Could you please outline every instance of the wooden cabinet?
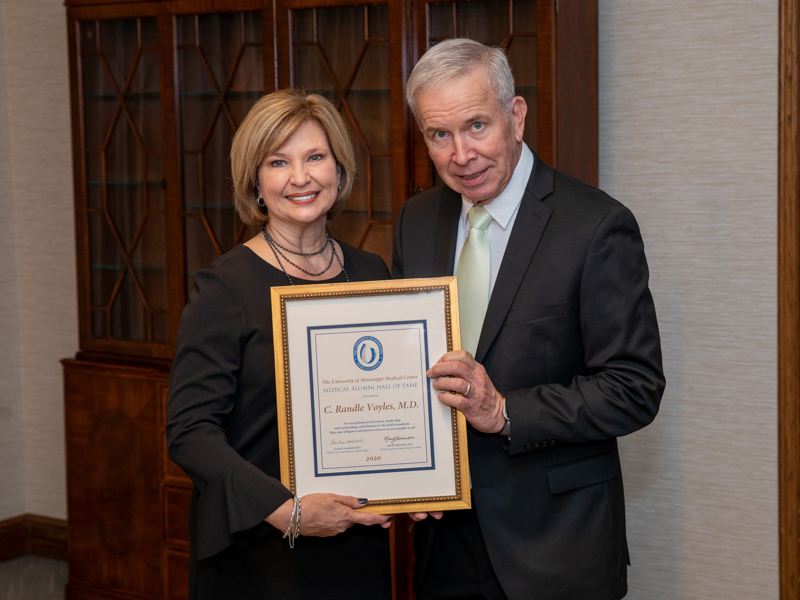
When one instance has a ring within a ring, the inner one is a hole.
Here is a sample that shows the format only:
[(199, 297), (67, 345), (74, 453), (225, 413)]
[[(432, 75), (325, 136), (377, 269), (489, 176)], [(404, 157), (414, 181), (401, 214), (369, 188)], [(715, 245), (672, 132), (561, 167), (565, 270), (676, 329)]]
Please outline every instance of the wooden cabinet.
[(163, 494), (162, 448), (157, 442), (161, 434), (159, 402), (167, 383), (166, 369), (107, 365), (92, 361), (65, 361), (65, 393), (68, 494), (68, 541), (69, 569), (68, 598), (130, 597), (161, 598), (161, 552), (164, 538), (161, 506)]
[[(492, 0), (470, 1), (386, 0), (176, 0), (148, 1), (66, 0), (70, 56), (80, 337), (78, 355), (64, 362), (69, 526), (70, 598), (185, 598), (188, 567), (187, 507), (192, 485), (166, 457), (163, 417), (170, 361), (180, 316), (196, 272), (255, 232), (242, 225), (233, 211), (229, 162), (230, 140), (248, 110), (263, 93), (288, 85), (326, 95), (345, 116), (357, 148), (358, 178), (343, 213), (329, 223), (333, 236), (379, 254), (390, 264), (394, 219), (410, 194), (435, 184), (436, 174), (404, 100), (404, 84), (414, 63), (429, 45), (456, 35), (506, 47), (521, 95), (529, 102), (525, 139), (546, 161), (590, 183), (597, 183), (597, 9), (595, 0)], [(397, 598), (410, 597), (408, 522), (398, 518), (393, 532)]]

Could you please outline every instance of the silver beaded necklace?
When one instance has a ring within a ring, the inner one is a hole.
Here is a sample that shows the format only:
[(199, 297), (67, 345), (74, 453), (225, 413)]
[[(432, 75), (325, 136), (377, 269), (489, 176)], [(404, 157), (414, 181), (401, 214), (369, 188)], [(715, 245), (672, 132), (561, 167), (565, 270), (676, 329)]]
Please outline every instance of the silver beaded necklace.
[[(286, 270), (281, 259), (282, 258), (291, 265), (310, 276), (315, 277), (319, 276), (327, 272), (331, 268), (334, 256), (341, 267), (347, 281), (349, 282), (349, 277), (341, 259), (338, 254), (334, 243), (326, 229), (326, 240), (323, 246), (317, 251), (305, 253), (301, 252), (296, 252), (281, 245), (269, 234), (264, 225), (262, 232), (266, 242), (272, 251), (279, 265), (291, 286), (295, 284)], [(321, 271), (317, 273), (313, 273), (309, 271), (292, 261), (284, 252), (298, 256), (315, 256), (321, 254), (329, 245), (331, 248), (331, 257), (327, 266)]]

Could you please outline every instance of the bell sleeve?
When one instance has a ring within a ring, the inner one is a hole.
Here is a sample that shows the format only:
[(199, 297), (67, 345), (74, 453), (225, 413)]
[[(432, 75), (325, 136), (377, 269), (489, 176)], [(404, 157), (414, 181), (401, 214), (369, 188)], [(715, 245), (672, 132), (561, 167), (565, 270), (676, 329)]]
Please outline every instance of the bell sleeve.
[(213, 269), (197, 273), (194, 289), (182, 316), (176, 343), (176, 354), (170, 376), (166, 423), (169, 456), (192, 480), (199, 495), (196, 507), (196, 558), (200, 560), (215, 555), (230, 546), (238, 536), (262, 523), (264, 519), (293, 495), (276, 478), (269, 476), (260, 468), (246, 459), (229, 443), (227, 425), (237, 402), (247, 403), (255, 394), (268, 394), (267, 385), (274, 385), (274, 377), (265, 375), (263, 384), (248, 392), (250, 397), (241, 397), (240, 376), (243, 352), (254, 334), (247, 322), (247, 313), (236, 289)]

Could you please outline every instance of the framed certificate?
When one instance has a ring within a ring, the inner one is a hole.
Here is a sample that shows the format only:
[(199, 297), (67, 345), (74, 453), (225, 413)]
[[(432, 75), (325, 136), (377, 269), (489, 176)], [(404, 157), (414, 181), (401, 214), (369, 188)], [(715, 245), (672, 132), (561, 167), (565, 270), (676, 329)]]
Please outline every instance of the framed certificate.
[(470, 508), (471, 507), (465, 419), (461, 413), (440, 403), (426, 375), (428, 368), (445, 353), (461, 346), (455, 277), (277, 287), (271, 288), (282, 482), (298, 496), (322, 491), (367, 498), (370, 504), (362, 510), (384, 514)]

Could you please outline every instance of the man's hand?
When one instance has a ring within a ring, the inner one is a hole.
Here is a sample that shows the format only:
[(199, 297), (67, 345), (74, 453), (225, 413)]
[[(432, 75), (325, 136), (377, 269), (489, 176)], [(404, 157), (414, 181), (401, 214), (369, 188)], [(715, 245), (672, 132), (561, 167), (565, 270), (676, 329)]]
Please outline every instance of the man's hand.
[(435, 511), (428, 513), (429, 512), (408, 513), (408, 515), (412, 520), (416, 522), (421, 521), (425, 519), (429, 516), (434, 519), (439, 520), (443, 517), (443, 511)]
[(468, 421), (475, 429), (487, 433), (499, 433), (505, 425), (502, 396), (494, 387), (483, 366), (463, 349), (445, 354), (428, 370), (427, 375), (430, 379), (435, 379), (433, 386), (438, 392), (438, 399), (444, 404), (460, 410)]

